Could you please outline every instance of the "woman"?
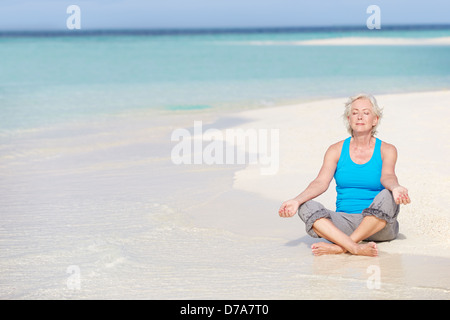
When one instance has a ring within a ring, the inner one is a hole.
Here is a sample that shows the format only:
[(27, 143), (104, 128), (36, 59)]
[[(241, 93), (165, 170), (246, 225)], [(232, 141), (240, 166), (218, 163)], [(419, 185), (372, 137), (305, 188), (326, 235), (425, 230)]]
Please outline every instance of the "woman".
[[(320, 237), (328, 240), (332, 243), (321, 242), (312, 245), (313, 255), (334, 254), (348, 252), (355, 255), (378, 256), (376, 241), (386, 241), (395, 239), (398, 234), (398, 223), (396, 219), (399, 211), (399, 205), (410, 203), (408, 190), (399, 184), (395, 171), (395, 166), (397, 158), (397, 151), (394, 146), (374, 137), (382, 114), (373, 95), (359, 94), (349, 99), (345, 107), (344, 119), (351, 137), (330, 146), (326, 152), (322, 167), (316, 179), (311, 182), (305, 190), (293, 199), (284, 202), (279, 209), (279, 216), (284, 217), (291, 217), (297, 212), (305, 223), (307, 233), (316, 238)], [(333, 177), (336, 181), (337, 198), (336, 203), (336, 212), (325, 208), (319, 203), (312, 200), (326, 191)], [(371, 242), (359, 243), (364, 239)]]

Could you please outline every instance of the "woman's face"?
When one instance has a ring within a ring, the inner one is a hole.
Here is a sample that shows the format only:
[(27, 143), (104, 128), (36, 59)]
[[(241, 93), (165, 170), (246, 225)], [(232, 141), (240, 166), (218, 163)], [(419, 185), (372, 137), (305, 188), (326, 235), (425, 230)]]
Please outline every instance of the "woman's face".
[(378, 117), (374, 114), (370, 100), (362, 98), (357, 100), (352, 103), (351, 110), (350, 114), (348, 118), (350, 125), (354, 133), (364, 133), (371, 132), (373, 127), (378, 123)]

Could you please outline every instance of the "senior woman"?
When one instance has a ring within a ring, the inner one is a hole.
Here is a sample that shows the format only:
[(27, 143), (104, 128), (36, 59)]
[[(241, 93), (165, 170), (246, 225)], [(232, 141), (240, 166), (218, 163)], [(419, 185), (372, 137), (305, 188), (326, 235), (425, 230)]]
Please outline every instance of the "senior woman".
[[(344, 119), (347, 125), (347, 129), (351, 136), (330, 146), (325, 154), (323, 164), (318, 175), (303, 192), (293, 199), (283, 202), (279, 210), (279, 216), (284, 217), (292, 217), (297, 212), (305, 224), (307, 233), (311, 236), (317, 238), (324, 238), (332, 243), (322, 242), (313, 244), (311, 248), (314, 255), (335, 254), (347, 252), (357, 255), (378, 256), (377, 244), (373, 241), (387, 241), (395, 239), (398, 234), (398, 225), (397, 218), (400, 204), (409, 204), (410, 200), (407, 189), (399, 184), (395, 171), (397, 152), (395, 146), (374, 137), (382, 114), (376, 100), (372, 95), (360, 94), (349, 98), (345, 106)], [(329, 210), (319, 203), (312, 200), (326, 191), (334, 176), (336, 183), (337, 198), (336, 203), (336, 211)]]

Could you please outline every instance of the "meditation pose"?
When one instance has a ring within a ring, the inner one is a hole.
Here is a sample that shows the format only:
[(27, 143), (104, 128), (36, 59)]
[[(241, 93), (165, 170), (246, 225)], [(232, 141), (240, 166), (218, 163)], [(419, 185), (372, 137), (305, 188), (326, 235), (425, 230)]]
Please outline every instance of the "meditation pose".
[[(397, 152), (396, 147), (375, 137), (376, 130), (382, 116), (382, 112), (373, 96), (365, 94), (360, 94), (350, 98), (345, 105), (344, 121), (351, 136), (330, 146), (325, 154), (322, 166), (318, 175), (303, 192), (293, 199), (283, 202), (279, 210), (279, 216), (284, 217), (292, 217), (297, 213), (305, 224), (307, 233), (314, 238), (323, 238), (331, 242), (319, 242), (312, 245), (313, 255), (336, 254), (347, 252), (356, 255), (375, 256), (379, 255), (375, 241), (387, 241), (395, 239), (398, 234), (399, 226), (397, 220), (400, 204), (409, 204), (410, 200), (407, 189), (399, 184), (395, 171)], [(337, 195), (336, 204), (336, 211), (329, 210), (317, 201), (312, 200), (326, 191), (333, 177), (335, 179)]]

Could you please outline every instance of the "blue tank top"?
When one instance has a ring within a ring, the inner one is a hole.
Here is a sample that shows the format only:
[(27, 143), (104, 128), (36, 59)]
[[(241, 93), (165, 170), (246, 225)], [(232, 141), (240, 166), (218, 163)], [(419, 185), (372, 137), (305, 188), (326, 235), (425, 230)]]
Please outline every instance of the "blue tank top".
[(344, 141), (344, 142), (334, 176), (336, 183), (337, 198), (336, 201), (336, 212), (343, 212), (352, 214), (361, 213), (364, 209), (369, 207), (375, 197), (384, 187), (380, 182), (382, 166), (381, 150), (380, 150), (382, 141), (377, 138), (374, 150), (371, 159), (364, 164), (357, 164), (353, 162), (350, 156), (350, 144), (351, 136)]

